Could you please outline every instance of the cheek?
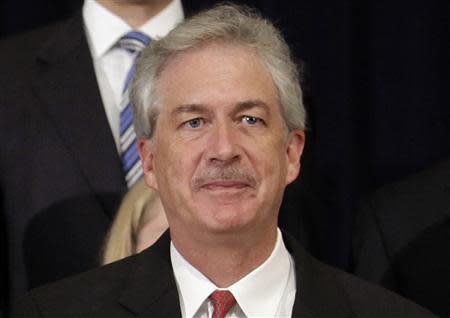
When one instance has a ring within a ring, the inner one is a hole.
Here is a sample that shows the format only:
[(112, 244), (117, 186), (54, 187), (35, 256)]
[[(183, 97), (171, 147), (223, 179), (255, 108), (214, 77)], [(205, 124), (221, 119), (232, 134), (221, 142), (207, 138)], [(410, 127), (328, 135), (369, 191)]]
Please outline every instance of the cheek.
[(185, 184), (191, 180), (195, 165), (196, 159), (193, 147), (186, 147), (185, 144), (173, 141), (168, 145), (164, 145), (160, 147), (155, 159), (155, 169), (157, 172), (158, 183), (162, 186), (171, 189), (179, 190), (179, 188), (185, 188), (178, 185)]
[(252, 155), (255, 165), (259, 169), (262, 174), (269, 175), (278, 176), (284, 173), (286, 169), (286, 164), (287, 162), (285, 153), (286, 153), (285, 145), (280, 141), (269, 140), (265, 142), (256, 142), (252, 145), (254, 145), (253, 155)]

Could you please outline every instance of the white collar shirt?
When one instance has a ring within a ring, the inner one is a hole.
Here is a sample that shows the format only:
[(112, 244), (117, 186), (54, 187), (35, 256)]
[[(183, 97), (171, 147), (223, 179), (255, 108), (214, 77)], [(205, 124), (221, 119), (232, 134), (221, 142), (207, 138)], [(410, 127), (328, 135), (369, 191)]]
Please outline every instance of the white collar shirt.
[[(122, 93), (126, 76), (134, 60), (132, 56), (116, 45), (119, 39), (127, 33), (133, 30), (126, 22), (94, 0), (85, 0), (83, 7), (83, 17), (86, 36), (93, 61), (94, 69), (105, 111), (116, 145), (118, 152), (120, 148), (119, 135), (119, 129)], [(181, 0), (173, 0), (160, 12), (140, 27), (138, 31), (142, 32), (152, 39), (157, 39), (165, 36), (177, 24), (182, 21), (184, 17)]]
[[(284, 244), (280, 230), (278, 230), (276, 243), (274, 249), (269, 257), (264, 263), (227, 289), (234, 295), (237, 303), (227, 314), (225, 318), (246, 317), (291, 317), (293, 305), (295, 300), (296, 290), (294, 262)], [(213, 306), (208, 296), (214, 291), (220, 289), (186, 260), (177, 250), (172, 242), (170, 248), (172, 265), (177, 285), (182, 316), (184, 318), (212, 318)]]

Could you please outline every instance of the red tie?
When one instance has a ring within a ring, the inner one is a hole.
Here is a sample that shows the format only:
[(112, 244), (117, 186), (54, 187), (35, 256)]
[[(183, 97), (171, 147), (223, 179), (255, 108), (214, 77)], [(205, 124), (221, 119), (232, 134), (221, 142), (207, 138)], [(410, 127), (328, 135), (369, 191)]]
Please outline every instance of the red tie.
[(210, 296), (210, 298), (214, 306), (214, 310), (213, 313), (212, 318), (224, 318), (228, 312), (234, 305), (236, 301), (234, 297), (230, 291), (224, 290), (215, 290)]

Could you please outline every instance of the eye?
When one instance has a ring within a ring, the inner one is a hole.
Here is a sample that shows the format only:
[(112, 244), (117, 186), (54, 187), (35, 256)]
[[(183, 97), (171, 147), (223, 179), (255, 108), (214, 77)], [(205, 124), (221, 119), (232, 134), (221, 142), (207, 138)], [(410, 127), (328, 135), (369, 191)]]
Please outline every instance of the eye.
[(183, 126), (186, 126), (188, 128), (195, 129), (201, 127), (204, 123), (204, 119), (200, 118), (193, 118), (183, 123)]
[(262, 122), (262, 119), (261, 119), (257, 117), (246, 115), (245, 115), (241, 117), (241, 119), (244, 124), (251, 125), (255, 125)]

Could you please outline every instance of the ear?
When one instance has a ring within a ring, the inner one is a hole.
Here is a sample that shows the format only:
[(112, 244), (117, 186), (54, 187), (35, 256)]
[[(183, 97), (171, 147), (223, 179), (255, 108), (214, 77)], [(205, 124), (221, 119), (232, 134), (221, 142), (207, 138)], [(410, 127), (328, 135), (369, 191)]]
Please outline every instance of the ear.
[(295, 129), (290, 132), (289, 133), (286, 152), (287, 164), (286, 185), (292, 182), (296, 179), (299, 174), (300, 170), (300, 159), (304, 148), (305, 140), (305, 133), (301, 130)]
[(155, 177), (154, 164), (154, 146), (151, 140), (142, 138), (138, 140), (138, 148), (144, 175), (144, 179), (147, 185), (152, 188), (158, 190), (157, 182)]

